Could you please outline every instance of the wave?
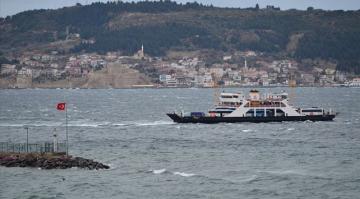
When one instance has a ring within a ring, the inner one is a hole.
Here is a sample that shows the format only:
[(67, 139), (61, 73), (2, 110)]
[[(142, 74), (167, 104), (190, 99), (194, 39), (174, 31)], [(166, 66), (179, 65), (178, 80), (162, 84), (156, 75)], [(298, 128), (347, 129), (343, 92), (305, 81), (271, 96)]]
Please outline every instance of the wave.
[[(111, 163), (107, 164), (110, 168), (109, 167), (108, 171), (117, 169), (118, 167), (113, 164), (109, 164)], [(105, 169), (104, 171), (106, 171)]]
[(253, 175), (250, 177), (245, 179), (239, 180), (242, 182), (255, 182), (258, 178), (258, 176), (257, 175)]
[(184, 177), (191, 177), (197, 175), (195, 174), (189, 173), (179, 172), (175, 172), (172, 174), (177, 175)]
[(161, 174), (166, 172), (168, 170), (164, 169), (161, 169), (157, 170), (151, 170), (152, 173), (157, 174)]
[(194, 98), (186, 97), (177, 96), (176, 98), (179, 99), (192, 99)]
[(149, 172), (153, 173), (154, 174), (163, 174), (167, 173), (169, 174), (178, 175), (184, 177), (190, 177), (195, 176), (197, 175), (192, 173), (178, 172), (170, 172), (166, 170), (168, 169), (163, 168), (165, 169), (150, 170)]
[(130, 122), (118, 123), (109, 123), (105, 125), (99, 125), (102, 126), (115, 126), (113, 127), (122, 126), (152, 126), (167, 125), (171, 125), (176, 123), (169, 121), (142, 121), (144, 122), (128, 121)]
[(128, 124), (118, 123), (113, 123), (112, 126), (128, 126)]
[(291, 170), (276, 170), (272, 171), (263, 171), (261, 172), (270, 174), (279, 175), (290, 175), (288, 174), (292, 175), (290, 174), (299, 175), (303, 175), (307, 174), (303, 171)]
[(0, 127), (23, 127), (27, 126), (32, 127), (58, 127), (62, 125), (62, 123), (57, 122), (47, 123), (43, 122), (45, 123), (31, 123), (15, 124), (7, 123), (3, 123), (1, 124), (0, 122)]
[(0, 127), (23, 127), (26, 125), (24, 124), (0, 124)]
[(85, 123), (81, 124), (70, 124), (67, 126), (72, 127), (98, 127), (102, 125), (100, 124), (90, 124)]
[(294, 128), (289, 128), (286, 130), (290, 131), (294, 131), (296, 129)]
[(280, 177), (281, 176), (287, 176), (291, 175), (304, 176), (315, 178), (330, 179), (332, 179), (318, 174), (313, 173), (303, 170), (275, 170), (271, 171), (271, 170), (269, 171), (262, 171), (258, 173), (263, 173), (272, 175)]
[(154, 126), (163, 125), (167, 125), (174, 124), (174, 122), (166, 121), (157, 121), (153, 122), (134, 123), (135, 126)]
[(248, 129), (244, 129), (246, 130), (242, 130), (242, 132), (252, 132), (254, 130)]
[[(90, 122), (88, 121), (84, 122), (78, 121), (74, 121), (76, 122), (69, 122), (68, 126), (71, 127), (90, 127), (94, 128), (101, 127), (109, 127), (130, 126), (151, 126), (168, 125), (175, 124), (174, 122), (164, 121), (144, 122), (129, 122), (121, 123), (101, 122)], [(32, 127), (58, 127), (65, 126), (65, 124), (61, 122), (42, 122), (40, 123), (20, 123), (16, 124), (8, 123), (0, 123), (0, 127), (23, 127), (27, 126)]]
[[(0, 124), (0, 127), (26, 127), (24, 126), (33, 127), (62, 127), (66, 125), (63, 123), (59, 123), (55, 122), (53, 123), (34, 123), (28, 124), (30, 123), (18, 124), (8, 124), (6, 123)], [(100, 124), (90, 124), (86, 123), (74, 124), (69, 123), (71, 124), (68, 124), (68, 127), (97, 127), (102, 125)]]

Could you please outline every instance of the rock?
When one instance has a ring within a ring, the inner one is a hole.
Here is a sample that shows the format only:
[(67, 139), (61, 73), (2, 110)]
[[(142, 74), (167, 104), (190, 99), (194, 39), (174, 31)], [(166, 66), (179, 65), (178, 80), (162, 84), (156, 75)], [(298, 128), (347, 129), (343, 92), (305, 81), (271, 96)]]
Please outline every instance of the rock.
[(79, 157), (66, 156), (62, 154), (61, 155), (57, 154), (32, 154), (5, 154), (1, 153), (0, 156), (0, 165), (7, 167), (33, 167), (45, 169), (65, 169), (73, 167), (77, 167), (92, 170), (97, 169), (95, 170), (102, 169), (109, 169), (110, 167), (101, 163), (92, 160)]

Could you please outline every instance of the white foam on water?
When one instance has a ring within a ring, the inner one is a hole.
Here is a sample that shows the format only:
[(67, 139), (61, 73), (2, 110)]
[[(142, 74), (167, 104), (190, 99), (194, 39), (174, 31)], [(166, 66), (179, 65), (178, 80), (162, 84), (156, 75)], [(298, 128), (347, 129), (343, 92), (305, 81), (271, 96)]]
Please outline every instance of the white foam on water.
[(263, 171), (266, 173), (277, 175), (308, 175), (306, 171), (300, 170), (275, 170), (273, 171)]
[(113, 165), (114, 164), (107, 164), (110, 168), (107, 170), (114, 170), (118, 167)]
[(93, 123), (91, 124), (87, 123), (84, 123), (80, 124), (69, 124), (70, 127), (99, 127), (99, 124)]
[(189, 173), (179, 172), (175, 172), (172, 174), (177, 175), (184, 177), (191, 177), (197, 175), (195, 174)]
[(116, 126), (126, 126), (128, 124), (118, 123), (114, 123), (111, 125)]
[(294, 131), (296, 129), (294, 128), (289, 128), (286, 130), (290, 131)]
[(102, 122), (98, 123), (98, 126), (107, 126), (111, 124), (110, 122)]
[(174, 122), (166, 121), (157, 121), (153, 122), (146, 122), (140, 123), (142, 122), (135, 123), (135, 126), (154, 126), (163, 125), (167, 125), (174, 124)]
[(256, 175), (252, 175), (251, 177), (240, 180), (242, 182), (250, 182), (255, 180), (259, 177)]
[(252, 132), (254, 130), (248, 129), (244, 129), (246, 130), (242, 130), (242, 132)]
[[(29, 126), (44, 127), (44, 126), (47, 127), (56, 127), (62, 125), (62, 123), (60, 122), (40, 122), (38, 123), (34, 123), (28, 124)], [(27, 125), (26, 123), (25, 125)]]
[(23, 127), (27, 126), (32, 127), (57, 127), (63, 124), (59, 122), (42, 122), (40, 123), (25, 123), (19, 124), (3, 123), (1, 124), (0, 122), (0, 127)]
[(152, 170), (152, 173), (157, 174), (161, 174), (167, 171), (165, 170), (167, 169), (161, 169), (157, 170)]
[(12, 124), (2, 123), (4, 124), (0, 124), (0, 127), (23, 127), (26, 125), (24, 124)]
[[(150, 126), (167, 125), (171, 125), (176, 123), (169, 121), (164, 121), (144, 122), (137, 122), (119, 123), (103, 122), (99, 122), (79, 121), (73, 121), (68, 124), (69, 127), (91, 127), (95, 128), (97, 127), (118, 126)], [(64, 125), (64, 123), (62, 122), (39, 122), (37, 123), (24, 123), (20, 124), (4, 123), (0, 123), (0, 127), (22, 127), (26, 126), (43, 127), (56, 127)]]
[(102, 126), (107, 126), (112, 123), (108, 122), (93, 122), (85, 121), (87, 122), (78, 121), (77, 122), (73, 122), (69, 124), (69, 126), (74, 127), (94, 127), (94, 128)]

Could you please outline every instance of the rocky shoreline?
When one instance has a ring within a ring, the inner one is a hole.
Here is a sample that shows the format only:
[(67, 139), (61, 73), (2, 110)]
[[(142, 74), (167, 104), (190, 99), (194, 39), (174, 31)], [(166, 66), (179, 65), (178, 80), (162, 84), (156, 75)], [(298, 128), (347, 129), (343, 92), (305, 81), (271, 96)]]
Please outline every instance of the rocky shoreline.
[(11, 167), (28, 167), (46, 169), (66, 169), (70, 168), (75, 167), (92, 170), (109, 169), (110, 167), (101, 163), (94, 161), (94, 160), (77, 157), (67, 156), (63, 154), (42, 154), (32, 153), (28, 154), (6, 153), (0, 153), (0, 166)]

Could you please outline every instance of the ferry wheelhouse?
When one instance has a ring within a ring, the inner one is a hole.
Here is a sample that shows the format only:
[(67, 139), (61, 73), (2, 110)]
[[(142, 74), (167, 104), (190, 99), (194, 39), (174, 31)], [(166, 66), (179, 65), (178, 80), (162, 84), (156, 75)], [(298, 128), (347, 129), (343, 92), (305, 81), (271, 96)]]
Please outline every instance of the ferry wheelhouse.
[(173, 113), (166, 114), (175, 122), (182, 123), (208, 123), (231, 122), (231, 123), (238, 122), (270, 122), (293, 121), (304, 121), (308, 120), (313, 121), (330, 121), (335, 118), (336, 114), (330, 110), (326, 111), (322, 108), (313, 107), (311, 108), (296, 108), (290, 105), (288, 99), (288, 94), (284, 92), (275, 94), (269, 93), (261, 96), (259, 91), (255, 90), (251, 90), (248, 96), (246, 96), (241, 93), (221, 93), (218, 104), (212, 109), (208, 111), (208, 113), (201, 112), (179, 113), (181, 114)]

